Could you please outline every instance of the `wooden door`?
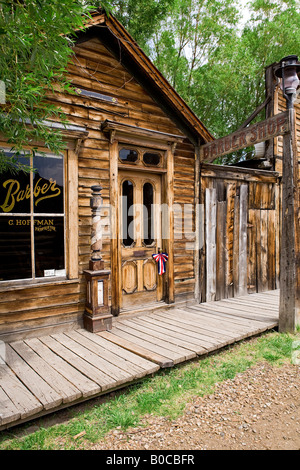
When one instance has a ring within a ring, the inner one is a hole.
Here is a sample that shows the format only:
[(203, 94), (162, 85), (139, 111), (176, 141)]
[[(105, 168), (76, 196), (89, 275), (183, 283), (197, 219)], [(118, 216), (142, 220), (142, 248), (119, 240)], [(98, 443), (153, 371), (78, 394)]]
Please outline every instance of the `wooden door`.
[(121, 252), (120, 266), (121, 300), (123, 308), (144, 306), (146, 304), (161, 300), (163, 295), (162, 280), (158, 273), (158, 269), (156, 263), (152, 257), (161, 247), (161, 175), (133, 171), (119, 171), (120, 216)]

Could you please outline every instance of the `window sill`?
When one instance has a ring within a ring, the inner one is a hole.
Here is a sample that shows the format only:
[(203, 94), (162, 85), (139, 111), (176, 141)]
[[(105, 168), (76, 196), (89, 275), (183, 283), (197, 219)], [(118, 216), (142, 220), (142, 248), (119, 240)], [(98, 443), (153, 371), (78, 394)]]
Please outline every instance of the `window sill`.
[(3, 292), (19, 290), (31, 288), (37, 288), (52, 285), (74, 284), (79, 282), (79, 278), (70, 280), (65, 277), (56, 278), (52, 277), (47, 279), (48, 280), (44, 279), (28, 281), (6, 281), (0, 282), (0, 293)]

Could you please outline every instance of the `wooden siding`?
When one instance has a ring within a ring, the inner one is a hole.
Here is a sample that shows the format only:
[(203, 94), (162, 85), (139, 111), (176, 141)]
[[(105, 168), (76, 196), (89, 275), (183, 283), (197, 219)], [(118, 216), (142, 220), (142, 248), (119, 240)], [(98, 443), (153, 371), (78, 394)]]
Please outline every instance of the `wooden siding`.
[(279, 288), (279, 248), (280, 226), (280, 203), (278, 177), (276, 173), (256, 170), (249, 170), (203, 164), (201, 171), (201, 203), (204, 207), (202, 223), (205, 231), (205, 240), (200, 253), (200, 279), (201, 301), (209, 301), (232, 297)]

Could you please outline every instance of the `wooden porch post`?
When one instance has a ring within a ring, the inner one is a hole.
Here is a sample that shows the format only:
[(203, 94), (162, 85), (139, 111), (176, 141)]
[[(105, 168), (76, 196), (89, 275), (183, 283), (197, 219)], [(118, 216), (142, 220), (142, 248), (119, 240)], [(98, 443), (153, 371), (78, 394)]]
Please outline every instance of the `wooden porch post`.
[(295, 332), (296, 326), (300, 324), (300, 233), (299, 212), (300, 202), (299, 171), (296, 134), (296, 115), (293, 105), (288, 108), (290, 132), (283, 137), (283, 165), (282, 188), (282, 232), (281, 245), (280, 268), (280, 297), (279, 320), (279, 332)]
[(92, 227), (91, 242), (92, 254), (89, 263), (89, 269), (84, 271), (86, 279), (87, 291), (85, 311), (83, 318), (85, 329), (94, 333), (105, 330), (111, 329), (112, 325), (112, 316), (109, 311), (108, 298), (108, 282), (110, 271), (104, 269), (104, 264), (101, 253), (102, 247), (102, 230), (101, 209), (102, 207), (101, 186), (92, 186), (92, 196), (90, 200), (90, 204), (92, 211)]

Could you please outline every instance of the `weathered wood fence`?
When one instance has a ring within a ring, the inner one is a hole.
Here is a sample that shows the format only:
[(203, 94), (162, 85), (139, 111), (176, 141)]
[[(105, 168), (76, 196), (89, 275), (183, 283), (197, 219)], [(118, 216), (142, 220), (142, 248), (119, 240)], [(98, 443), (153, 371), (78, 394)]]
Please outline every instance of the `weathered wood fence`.
[(200, 228), (204, 242), (200, 248), (200, 265), (199, 269), (200, 285), (200, 302), (240, 296), (249, 293), (275, 289), (279, 287), (280, 182), (280, 178), (277, 173), (263, 170), (250, 170), (241, 168), (203, 164), (201, 168), (201, 179), (200, 200), (203, 210), (200, 219)]

